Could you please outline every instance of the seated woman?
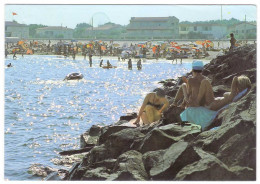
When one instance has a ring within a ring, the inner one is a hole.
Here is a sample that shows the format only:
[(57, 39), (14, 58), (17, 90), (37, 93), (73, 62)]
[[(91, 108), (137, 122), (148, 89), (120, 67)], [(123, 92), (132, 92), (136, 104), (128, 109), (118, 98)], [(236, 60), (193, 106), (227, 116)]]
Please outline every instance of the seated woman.
[(156, 92), (149, 93), (145, 98), (141, 107), (137, 118), (135, 122), (133, 123), (135, 124), (138, 126), (139, 126), (140, 118), (142, 118), (143, 124), (149, 124), (154, 122), (160, 120), (162, 112), (169, 106), (169, 102), (168, 101), (165, 97), (165, 92), (161, 89), (159, 88), (154, 91)]
[(205, 105), (204, 106), (209, 109), (214, 111), (218, 110), (224, 106), (232, 102), (232, 101), (236, 95), (237, 95), (244, 90), (247, 89), (249, 90), (251, 87), (251, 83), (250, 79), (246, 76), (243, 75), (238, 77), (236, 76), (234, 77), (231, 86), (231, 92), (228, 92), (224, 94), (224, 97), (220, 97), (216, 98), (215, 99), (212, 87), (210, 83), (207, 79), (202, 80), (201, 83), (198, 96), (194, 104), (197, 104), (193, 106), (200, 106), (201, 102), (203, 101)]

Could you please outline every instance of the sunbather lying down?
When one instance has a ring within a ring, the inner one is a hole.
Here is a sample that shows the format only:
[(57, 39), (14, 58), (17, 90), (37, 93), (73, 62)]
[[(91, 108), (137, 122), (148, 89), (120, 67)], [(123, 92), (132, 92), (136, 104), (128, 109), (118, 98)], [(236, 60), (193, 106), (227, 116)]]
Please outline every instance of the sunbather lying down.
[(243, 75), (238, 77), (236, 76), (234, 77), (231, 86), (231, 92), (226, 92), (223, 97), (219, 97), (215, 98), (214, 96), (213, 89), (210, 83), (207, 79), (202, 80), (201, 82), (199, 91), (198, 96), (195, 102), (190, 102), (188, 103), (195, 104), (194, 106), (200, 106), (202, 100), (203, 102), (204, 100), (205, 107), (209, 109), (214, 111), (218, 110), (224, 106), (232, 102), (233, 98), (239, 93), (248, 88), (249, 90), (251, 87), (251, 83), (250, 79), (246, 76)]
[(184, 110), (180, 115), (182, 121), (187, 121), (201, 126), (201, 130), (203, 131), (208, 129), (211, 125), (215, 118), (223, 109), (227, 108), (228, 104), (233, 101), (234, 102), (241, 98), (243, 96), (247, 93), (248, 93), (251, 87), (251, 83), (248, 77), (242, 76), (238, 76), (240, 77), (234, 77), (232, 83), (231, 88), (231, 92), (227, 93), (225, 93), (223, 97), (214, 98), (212, 89), (211, 85), (207, 81), (203, 81), (203, 85), (200, 91), (199, 97), (206, 98), (207, 96), (207, 100), (208, 106), (206, 107), (202, 106), (196, 107), (189, 107)]

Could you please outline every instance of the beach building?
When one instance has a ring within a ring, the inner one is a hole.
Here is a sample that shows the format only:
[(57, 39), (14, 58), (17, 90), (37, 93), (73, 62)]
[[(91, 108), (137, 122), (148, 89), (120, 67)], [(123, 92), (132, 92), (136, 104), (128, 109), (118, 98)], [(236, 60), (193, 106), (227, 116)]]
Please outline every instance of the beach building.
[(230, 32), (234, 33), (236, 38), (243, 39), (256, 39), (256, 31), (257, 33), (256, 25), (255, 23), (243, 22), (238, 24), (237, 24), (229, 28), (229, 32), (232, 33)]
[(20, 24), (16, 22), (12, 21), (5, 21), (5, 37), (16, 37), (20, 39), (25, 39), (29, 38), (29, 28), (28, 26), (24, 24)]
[(109, 36), (118, 35), (120, 35), (120, 30), (121, 32), (123, 28), (124, 27), (118, 24), (112, 23), (106, 23), (106, 24), (98, 26), (99, 27), (92, 27), (86, 28), (86, 31), (84, 36), (86, 37), (91, 36), (99, 37), (99, 38), (103, 36), (105, 38)]
[(198, 38), (211, 39), (220, 39), (225, 38), (228, 33), (228, 27), (224, 25), (218, 24), (199, 23), (180, 23), (179, 26), (179, 34), (181, 39), (194, 39)]
[(45, 38), (59, 38), (72, 39), (73, 37), (73, 32), (74, 30), (70, 28), (59, 26), (48, 26), (50, 27), (45, 27), (36, 29), (36, 34), (38, 37)]
[(173, 16), (169, 16), (171, 17), (131, 17), (130, 22), (126, 29), (126, 37), (132, 39), (138, 38), (147, 39), (171, 39), (178, 38), (179, 36), (179, 19)]

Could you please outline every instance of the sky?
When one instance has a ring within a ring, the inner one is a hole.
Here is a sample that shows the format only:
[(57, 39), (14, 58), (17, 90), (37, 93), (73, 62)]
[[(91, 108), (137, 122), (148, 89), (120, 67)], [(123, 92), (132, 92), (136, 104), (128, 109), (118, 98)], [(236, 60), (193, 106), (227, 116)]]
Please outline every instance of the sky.
[[(101, 5), (62, 5), (49, 5), (43, 4), (39, 5), (23, 4), (8, 4), (8, 2), (4, 5), (5, 13), (5, 20), (10, 21), (15, 20), (19, 23), (28, 24), (41, 24), (49, 26), (66, 26), (70, 28), (75, 28), (77, 24), (85, 22), (90, 24), (93, 16), (94, 27), (101, 25), (107, 22), (112, 22), (118, 24), (125, 25), (129, 24), (131, 17), (163, 17), (174, 16), (178, 18), (180, 22), (183, 21), (189, 21), (193, 22), (196, 21), (219, 20), (221, 19), (221, 5), (181, 5), (168, 4), (154, 5), (150, 4), (136, 5), (128, 5), (124, 4), (108, 5), (101, 4)], [(235, 18), (241, 20), (245, 20), (245, 16), (247, 21), (253, 21), (257, 20), (257, 5), (222, 5), (222, 19), (228, 19)], [(12, 12), (18, 13), (16, 15), (12, 16)]]

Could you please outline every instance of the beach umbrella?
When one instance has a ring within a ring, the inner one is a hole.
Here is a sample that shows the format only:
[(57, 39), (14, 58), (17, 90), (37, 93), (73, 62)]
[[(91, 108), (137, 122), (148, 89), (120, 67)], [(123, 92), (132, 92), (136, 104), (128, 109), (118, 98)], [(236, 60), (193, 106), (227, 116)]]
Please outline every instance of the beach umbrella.
[(19, 51), (21, 49), (17, 48), (15, 48), (11, 51), (14, 53), (15, 51)]
[(202, 44), (203, 46), (204, 44), (206, 48), (210, 47), (214, 47), (214, 43), (213, 42), (209, 40), (205, 40)]
[(101, 50), (106, 50), (106, 47), (105, 46), (101, 46)]
[(21, 40), (21, 41), (18, 42), (18, 45), (21, 45), (25, 42)]
[(117, 43), (114, 43), (113, 46), (115, 47), (119, 47), (121, 45)]
[(33, 54), (32, 51), (33, 50), (28, 49), (26, 53), (27, 54)]
[(173, 46), (177, 45), (179, 43), (175, 42), (170, 42), (170, 45)]
[(180, 50), (182, 48), (179, 46), (173, 46), (174, 48)]
[(202, 45), (203, 43), (203, 41), (196, 41), (195, 43), (198, 45)]

